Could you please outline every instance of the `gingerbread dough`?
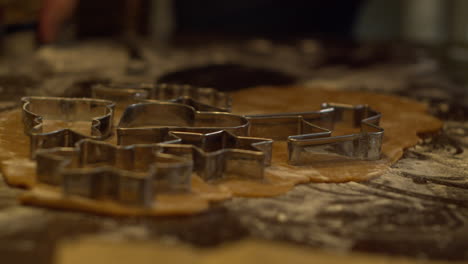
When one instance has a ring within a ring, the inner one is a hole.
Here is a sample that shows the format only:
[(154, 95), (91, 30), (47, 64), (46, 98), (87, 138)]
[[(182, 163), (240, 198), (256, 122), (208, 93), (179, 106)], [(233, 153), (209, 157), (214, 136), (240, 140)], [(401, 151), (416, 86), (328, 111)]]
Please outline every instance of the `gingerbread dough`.
[[(286, 192), (298, 183), (362, 181), (382, 174), (402, 156), (404, 149), (417, 144), (420, 139), (419, 134), (436, 132), (443, 126), (441, 121), (427, 114), (427, 105), (408, 99), (389, 95), (361, 92), (340, 91), (294, 86), (292, 87), (259, 87), (240, 91), (233, 94), (233, 112), (237, 114), (250, 114), (309, 111), (318, 109), (322, 102), (332, 102), (354, 104), (367, 104), (382, 113), (381, 125), (385, 130), (381, 161), (363, 161), (346, 158), (335, 159), (331, 161), (318, 160), (307, 166), (291, 166), (287, 164), (287, 150), (285, 142), (274, 142), (272, 166), (266, 169), (264, 181), (245, 180), (233, 178), (207, 183), (194, 175), (192, 182), (192, 193), (183, 195), (168, 194), (155, 196), (155, 206), (150, 209), (131, 208), (109, 201), (97, 201), (76, 197), (63, 196), (58, 189), (35, 183), (35, 163), (29, 159), (29, 138), (24, 135), (20, 109), (5, 112), (0, 115), (0, 163), (2, 172), (7, 182), (11, 185), (32, 189), (19, 198), (25, 203), (60, 208), (67, 208), (116, 215), (149, 215), (190, 214), (200, 212), (209, 208), (210, 202), (228, 199), (232, 196), (255, 197), (275, 196)], [(338, 126), (334, 133), (343, 134), (351, 132), (349, 128)], [(80, 124), (73, 124), (75, 128)], [(83, 131), (87, 129), (77, 127)], [(108, 141), (113, 142), (115, 137)], [(89, 123), (82, 126), (88, 127)]]

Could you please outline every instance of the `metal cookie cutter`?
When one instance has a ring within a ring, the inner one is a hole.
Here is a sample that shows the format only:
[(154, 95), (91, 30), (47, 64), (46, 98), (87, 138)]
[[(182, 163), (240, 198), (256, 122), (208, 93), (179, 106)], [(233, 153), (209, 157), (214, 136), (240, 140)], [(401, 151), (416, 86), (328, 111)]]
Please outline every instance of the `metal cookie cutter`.
[(118, 144), (124, 145), (158, 143), (164, 148), (164, 152), (179, 155), (189, 154), (193, 155), (195, 171), (203, 178), (208, 180), (221, 178), (227, 175), (232, 174), (249, 178), (263, 178), (263, 168), (271, 163), (272, 140), (264, 138), (245, 137), (248, 127), (248, 122), (244, 117), (226, 113), (208, 112), (200, 112), (186, 105), (171, 103), (153, 102), (136, 104), (129, 106), (124, 113), (117, 128)]
[[(64, 147), (71, 147), (80, 140), (85, 138), (89, 138), (101, 140), (109, 137), (112, 133), (113, 114), (115, 104), (111, 101), (95, 99), (77, 98), (43, 97), (25, 97), (21, 99), (23, 103), (22, 110), (23, 114), (24, 132), (30, 136), (30, 144), (31, 156), (33, 157), (37, 149), (45, 148)], [(89, 122), (90, 128), (89, 133), (81, 133), (68, 128), (61, 128), (48, 132), (44, 132), (44, 120), (67, 122), (77, 122), (82, 121)]]
[[(265, 115), (254, 115), (244, 116), (250, 121), (249, 132), (249, 136), (255, 136), (270, 137), (277, 140), (288, 140), (288, 155), (289, 163), (293, 165), (307, 165), (314, 161), (316, 154), (334, 154), (366, 160), (375, 160), (380, 159), (381, 148), (383, 140), (384, 130), (379, 125), (381, 114), (375, 111), (366, 105), (358, 105), (354, 106), (341, 104), (322, 104), (322, 110), (314, 112), (292, 113), (284, 113)], [(360, 127), (360, 133), (338, 136), (331, 136), (334, 124), (338, 122), (344, 122), (354, 128)]]
[(195, 87), (187, 85), (167, 84), (161, 84), (157, 85), (141, 83), (112, 83), (108, 85), (99, 84), (92, 87), (92, 97), (115, 101), (120, 105), (125, 106), (129, 104), (141, 102), (145, 100), (152, 100), (167, 101), (177, 103), (182, 103), (191, 105), (202, 111), (230, 112), (232, 104), (232, 98), (226, 93), (220, 92), (212, 88), (207, 88)]
[(134, 141), (154, 142), (153, 138), (155, 134), (153, 130), (166, 127), (173, 130), (189, 132), (197, 132), (202, 133), (223, 130), (230, 132), (236, 135), (245, 136), (247, 135), (249, 123), (247, 119), (242, 116), (219, 112), (206, 112), (196, 111), (194, 108), (187, 105), (167, 102), (148, 102), (130, 105), (126, 108), (117, 127), (118, 143), (124, 145), (135, 144)]
[[(161, 140), (158, 144), (162, 149), (163, 152), (179, 156), (187, 156), (192, 158), (194, 162), (194, 171), (201, 177), (206, 180), (214, 180), (224, 178), (233, 175), (244, 178), (253, 179), (263, 179), (264, 173), (264, 167), (270, 165), (271, 161), (272, 144), (272, 140), (263, 138), (259, 138), (236, 136), (231, 133), (221, 130), (204, 133), (189, 132), (171, 131), (167, 128), (162, 128), (153, 130), (154, 133), (160, 135)], [(172, 139), (163, 135), (171, 135)], [(164, 138), (169, 139), (164, 142)]]
[(39, 182), (62, 187), (65, 195), (75, 195), (98, 200), (111, 200), (130, 205), (150, 207), (154, 200), (154, 195), (161, 192), (187, 192), (191, 190), (192, 160), (168, 154), (162, 153), (160, 148), (154, 144), (121, 147), (98, 141), (85, 139), (77, 143), (74, 148), (62, 148), (42, 149), (37, 151), (37, 174)]

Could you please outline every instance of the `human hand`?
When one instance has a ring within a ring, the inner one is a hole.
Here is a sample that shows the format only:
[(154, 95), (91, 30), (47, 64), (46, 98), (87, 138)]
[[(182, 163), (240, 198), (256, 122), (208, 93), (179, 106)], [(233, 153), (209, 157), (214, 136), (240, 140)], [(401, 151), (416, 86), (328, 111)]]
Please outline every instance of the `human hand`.
[(75, 8), (79, 0), (42, 0), (42, 5), (39, 20), (39, 40), (43, 43), (48, 43), (53, 42), (56, 38), (63, 22), (72, 15)]

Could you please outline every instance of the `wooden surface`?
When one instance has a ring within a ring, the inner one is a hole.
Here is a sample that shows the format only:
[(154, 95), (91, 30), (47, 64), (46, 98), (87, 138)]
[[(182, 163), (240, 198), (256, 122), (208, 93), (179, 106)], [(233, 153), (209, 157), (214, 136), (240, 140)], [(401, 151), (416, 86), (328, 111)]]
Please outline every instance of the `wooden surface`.
[[(282, 46), (274, 46), (269, 56), (248, 49), (248, 56), (236, 49), (227, 48), (197, 51), (184, 51), (162, 54), (145, 53), (154, 68), (145, 76), (128, 76), (129, 80), (146, 79), (185, 64), (201, 64), (216, 61), (221, 53), (226, 59), (296, 74), (297, 79), (312, 86), (320, 84), (335, 89), (362, 89), (407, 95), (430, 103), (432, 112), (445, 119), (444, 127), (441, 133), (421, 141), (419, 145), (406, 151), (403, 158), (381, 177), (359, 183), (354, 182), (337, 184), (321, 183), (301, 185), (286, 194), (273, 198), (260, 198), (256, 199), (238, 198), (219, 204), (208, 212), (189, 217), (139, 218), (117, 218), (18, 205), (16, 197), (24, 191), (0, 183), (0, 255), (3, 263), (50, 263), (55, 260), (60, 261), (92, 260), (92, 255), (109, 256), (121, 246), (128, 249), (129, 257), (143, 249), (143, 255), (153, 260), (159, 256), (145, 250), (159, 245), (175, 247), (174, 251), (157, 250), (160, 254), (182, 250), (209, 255), (212, 261), (222, 259), (243, 259), (240, 255), (235, 256), (232, 249), (225, 249), (230, 254), (221, 254), (217, 246), (240, 241), (239, 248), (246, 247), (251, 239), (267, 241), (267, 246), (260, 245), (259, 252), (283, 252), (288, 259), (293, 259), (309, 249), (325, 260), (341, 259), (338, 255), (350, 256), (346, 260), (362, 263), (359, 256), (372, 254), (384, 263), (390, 263), (394, 257), (403, 257), (411, 262), (429, 260), (439, 261), (468, 260), (468, 169), (468, 124), (466, 120), (466, 92), (463, 87), (450, 81), (436, 69), (417, 64), (374, 63), (363, 68), (351, 68), (312, 64), (311, 58)], [(49, 75), (39, 74), (26, 63), (15, 69), (32, 79), (28, 93), (63, 94), (65, 88), (77, 83), (84, 89), (89, 78), (115, 78), (124, 68), (118, 48), (106, 50), (106, 60), (100, 58), (100, 45), (88, 44), (82, 53), (83, 47), (70, 48), (68, 56), (65, 51), (41, 50), (38, 56), (48, 67)], [(81, 55), (77, 64), (57, 63), (62, 60), (76, 60), (76, 53)], [(90, 65), (102, 65), (101, 70), (90, 71)], [(9, 74), (5, 66), (1, 66), (0, 73)], [(114, 64), (108, 55), (116, 52)], [(13, 81), (9, 89), (16, 89)], [(306, 254), (307, 260), (314, 258)], [(116, 254), (114, 258), (124, 256)]]

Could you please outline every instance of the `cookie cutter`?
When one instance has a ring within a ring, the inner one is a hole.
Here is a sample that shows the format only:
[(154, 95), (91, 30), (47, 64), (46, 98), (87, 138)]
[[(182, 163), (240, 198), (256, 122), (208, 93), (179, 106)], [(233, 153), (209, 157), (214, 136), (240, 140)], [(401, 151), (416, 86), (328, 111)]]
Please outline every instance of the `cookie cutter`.
[(167, 101), (177, 103), (187, 103), (202, 111), (230, 112), (232, 105), (232, 100), (229, 94), (210, 88), (196, 87), (188, 85), (168, 84), (157, 84), (157, 85), (145, 83), (113, 83), (109, 84), (98, 84), (92, 87), (91, 91), (93, 98), (100, 98), (114, 101), (121, 105), (127, 106), (129, 104), (141, 102), (145, 100), (152, 100)]
[(41, 149), (36, 152), (37, 166), (37, 178), (40, 183), (61, 187), (65, 195), (73, 195), (98, 200), (110, 200), (133, 206), (152, 207), (156, 194), (163, 192), (189, 192), (191, 188), (191, 177), (193, 166), (192, 160), (183, 157), (162, 153), (160, 148), (156, 144), (125, 146), (115, 146), (105, 142), (88, 139), (82, 139), (73, 148), (67, 147), (61, 148)]
[[(270, 137), (276, 140), (287, 140), (288, 146), (288, 162), (292, 165), (306, 165), (311, 163), (317, 158), (316, 154), (333, 154), (365, 160), (375, 160), (380, 159), (381, 150), (384, 133), (384, 129), (379, 126), (381, 114), (366, 105), (350, 105), (330, 103), (324, 103), (321, 110), (313, 112), (291, 113), (283, 113), (263, 115), (249, 115), (245, 116), (249, 121), (249, 136), (255, 136)], [(336, 136), (332, 136), (333, 125), (340, 122), (344, 122), (349, 126), (355, 128), (360, 128), (360, 132), (351, 134)]]
[(175, 99), (181, 97), (188, 97), (193, 99), (200, 103), (208, 105), (213, 106), (219, 109), (224, 109), (225, 112), (230, 112), (232, 105), (232, 100), (229, 94), (224, 92), (221, 92), (213, 88), (201, 87), (196, 87), (189, 85), (167, 84), (161, 83), (163, 84), (156, 84), (154, 89), (152, 91), (151, 99), (164, 100), (168, 100)]
[[(201, 133), (197, 132), (182, 132), (175, 128), (173, 132), (168, 128), (153, 129), (154, 134), (173, 136), (171, 141), (171, 139), (157, 143), (164, 153), (180, 156), (191, 157), (194, 163), (194, 172), (205, 180), (215, 180), (234, 176), (246, 179), (255, 179), (260, 180), (264, 178), (264, 167), (271, 164), (272, 140), (263, 138), (246, 137), (233, 135), (232, 133), (222, 130)], [(165, 139), (165, 136), (160, 137)]]
[(253, 137), (247, 137), (248, 121), (242, 116), (218, 112), (200, 112), (187, 105), (164, 102), (147, 102), (130, 105), (124, 112), (117, 128), (118, 145), (145, 144), (158, 144), (164, 147), (164, 152), (177, 155), (192, 154), (194, 161), (194, 168), (198, 175), (204, 179), (209, 180), (219, 179), (231, 174), (249, 178), (263, 179), (264, 167), (271, 163), (272, 139)]
[[(31, 157), (34, 158), (34, 153), (39, 149), (43, 148), (66, 147), (71, 147), (77, 142), (84, 138), (88, 138), (100, 140), (108, 138), (112, 133), (114, 107), (115, 105), (112, 101), (96, 99), (78, 98), (44, 97), (22, 97), (22, 107), (24, 131), (30, 138), (30, 143)], [(44, 120), (64, 122), (78, 122), (82, 121), (89, 122), (90, 128), (89, 133), (86, 134), (69, 128), (61, 128), (50, 131), (44, 132)]]
[(248, 130), (249, 122), (245, 117), (228, 113), (220, 112), (210, 112), (196, 111), (193, 107), (182, 104), (157, 101), (159, 102), (151, 102), (139, 103), (128, 106), (122, 115), (117, 128), (118, 143), (122, 145), (136, 144), (133, 142), (153, 142), (152, 138), (154, 135), (153, 130), (164, 127), (175, 128), (179, 131), (188, 132), (197, 132), (202, 133), (220, 130), (224, 130), (240, 136), (247, 136)]

